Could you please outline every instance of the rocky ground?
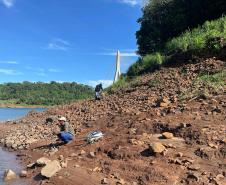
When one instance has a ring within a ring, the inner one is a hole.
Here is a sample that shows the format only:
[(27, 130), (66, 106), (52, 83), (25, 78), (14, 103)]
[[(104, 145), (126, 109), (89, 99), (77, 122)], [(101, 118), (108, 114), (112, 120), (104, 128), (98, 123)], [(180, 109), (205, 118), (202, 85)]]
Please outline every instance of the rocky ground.
[[(31, 185), (35, 184), (73, 185), (124, 184), (133, 185), (190, 184), (194, 185), (205, 184), (222, 185), (226, 184), (226, 88), (225, 83), (216, 87), (196, 79), (201, 74), (211, 74), (219, 72), (225, 73), (225, 61), (214, 58), (198, 59), (191, 64), (186, 64), (178, 67), (164, 68), (154, 73), (141, 77), (126, 88), (117, 90), (100, 101), (89, 100), (52, 108), (43, 113), (32, 112), (26, 117), (20, 120), (0, 125), (1, 133), (1, 144), (12, 150), (16, 150), (24, 165), (28, 165), (24, 176), (28, 178)], [(56, 143), (56, 138), (54, 134), (58, 115), (64, 115), (74, 127), (76, 134), (75, 140), (68, 145), (53, 148), (51, 143)], [(100, 130), (105, 134), (103, 139), (92, 144), (86, 144), (82, 139), (92, 130)], [(53, 120), (53, 124), (45, 120)]]

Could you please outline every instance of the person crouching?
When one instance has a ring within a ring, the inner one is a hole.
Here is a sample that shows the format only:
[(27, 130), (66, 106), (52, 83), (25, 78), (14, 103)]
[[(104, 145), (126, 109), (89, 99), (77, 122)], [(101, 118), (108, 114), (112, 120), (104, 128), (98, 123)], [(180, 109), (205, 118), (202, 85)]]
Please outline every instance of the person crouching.
[(58, 125), (60, 129), (60, 133), (57, 134), (58, 138), (66, 144), (73, 140), (74, 136), (74, 130), (72, 126), (68, 123), (65, 117), (62, 117), (58, 118)]

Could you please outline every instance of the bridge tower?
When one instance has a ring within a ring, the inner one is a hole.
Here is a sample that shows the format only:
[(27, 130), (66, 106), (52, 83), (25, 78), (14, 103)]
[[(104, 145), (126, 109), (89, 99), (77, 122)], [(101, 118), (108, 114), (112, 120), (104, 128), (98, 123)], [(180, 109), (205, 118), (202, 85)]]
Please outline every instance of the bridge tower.
[(118, 81), (121, 75), (120, 64), (120, 52), (118, 49), (116, 59), (116, 68), (114, 80), (114, 83)]

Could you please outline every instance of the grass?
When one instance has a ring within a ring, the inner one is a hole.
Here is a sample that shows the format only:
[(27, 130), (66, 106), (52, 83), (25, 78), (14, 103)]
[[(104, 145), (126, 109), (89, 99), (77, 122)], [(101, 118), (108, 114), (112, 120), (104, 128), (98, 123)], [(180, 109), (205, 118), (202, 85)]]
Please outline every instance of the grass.
[(219, 91), (223, 91), (226, 86), (226, 72), (224, 71), (219, 72), (214, 74), (200, 74), (194, 81), (191, 88), (181, 93), (179, 99), (183, 100), (186, 99), (191, 99), (195, 97), (199, 97), (204, 96), (208, 97), (209, 96), (218, 93)]
[(122, 76), (118, 81), (108, 88), (106, 90), (107, 93), (113, 93), (118, 90), (121, 89), (123, 89), (135, 87), (137, 86), (141, 78), (139, 77), (133, 78), (131, 79), (125, 76)]
[(196, 81), (199, 82), (203, 82), (215, 88), (223, 87), (226, 86), (226, 73), (225, 71), (221, 71), (221, 72), (211, 75), (207, 74), (202, 75), (198, 77)]
[(165, 62), (166, 58), (165, 56), (160, 53), (152, 53), (154, 54), (147, 55), (143, 58), (141, 60), (141, 58), (134, 64), (128, 69), (127, 76), (131, 78), (136, 77), (134, 76), (140, 75), (144, 73), (151, 72), (155, 71), (155, 70), (160, 68), (161, 65)]
[(150, 80), (149, 82), (149, 86), (152, 87), (157, 87), (161, 85), (161, 81), (159, 80)]
[(226, 39), (226, 17), (221, 18), (214, 21), (209, 21), (205, 22), (205, 24), (191, 31), (189, 30), (185, 32), (185, 33), (178, 37), (174, 38), (168, 42), (167, 42), (165, 47), (165, 51), (171, 53), (169, 52), (181, 51), (185, 52), (189, 50), (199, 50), (207, 48), (214, 49), (221, 49), (221, 45), (218, 41), (217, 43), (217, 38), (222, 38)]
[[(208, 21), (204, 23), (204, 25), (192, 30), (188, 30), (181, 35), (167, 42), (164, 49), (162, 51), (146, 55), (145, 57), (141, 58), (134, 64), (129, 68), (126, 75), (131, 78), (135, 77), (142, 74), (152, 72), (159, 68), (168, 61), (170, 60), (171, 56), (179, 51), (183, 52), (192, 51), (199, 51), (203, 49), (219, 50), (223, 47), (222, 43), (226, 38), (226, 16), (213, 21)], [(171, 53), (171, 55), (167, 54)]]

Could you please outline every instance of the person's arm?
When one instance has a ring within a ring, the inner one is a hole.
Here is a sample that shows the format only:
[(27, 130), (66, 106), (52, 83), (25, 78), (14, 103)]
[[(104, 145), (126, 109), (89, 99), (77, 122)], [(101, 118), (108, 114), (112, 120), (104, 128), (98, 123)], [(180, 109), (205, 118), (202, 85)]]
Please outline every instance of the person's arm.
[(70, 123), (66, 122), (65, 123), (64, 129), (66, 130), (64, 130), (65, 132), (69, 132), (69, 124)]

